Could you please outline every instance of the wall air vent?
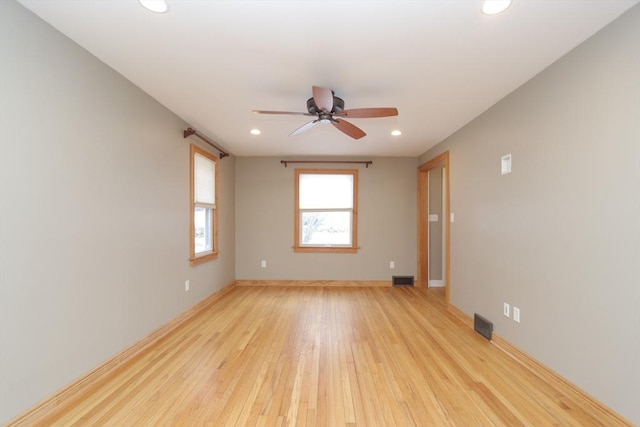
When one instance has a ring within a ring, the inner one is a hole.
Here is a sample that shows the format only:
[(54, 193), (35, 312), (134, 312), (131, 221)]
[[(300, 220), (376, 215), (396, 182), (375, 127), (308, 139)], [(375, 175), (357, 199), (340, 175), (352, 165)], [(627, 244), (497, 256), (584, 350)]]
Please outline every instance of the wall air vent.
[(413, 287), (414, 285), (414, 276), (392, 276), (392, 285), (395, 286), (409, 286)]
[(492, 339), (493, 324), (489, 321), (476, 313), (474, 313), (474, 330), (483, 336), (488, 340)]

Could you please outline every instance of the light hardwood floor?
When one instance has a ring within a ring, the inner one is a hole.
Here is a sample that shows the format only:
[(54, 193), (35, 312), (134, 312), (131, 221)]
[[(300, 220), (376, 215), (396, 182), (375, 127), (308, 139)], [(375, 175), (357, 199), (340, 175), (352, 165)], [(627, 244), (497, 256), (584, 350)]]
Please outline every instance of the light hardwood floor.
[(601, 411), (573, 390), (536, 375), (470, 329), (465, 322), (445, 309), (442, 292), (417, 288), (347, 287), (235, 287), (212, 305), (202, 311), (121, 368), (106, 380), (95, 384), (78, 399), (60, 408), (43, 421), (41, 425), (122, 426), (385, 426), (605, 426), (625, 425)]

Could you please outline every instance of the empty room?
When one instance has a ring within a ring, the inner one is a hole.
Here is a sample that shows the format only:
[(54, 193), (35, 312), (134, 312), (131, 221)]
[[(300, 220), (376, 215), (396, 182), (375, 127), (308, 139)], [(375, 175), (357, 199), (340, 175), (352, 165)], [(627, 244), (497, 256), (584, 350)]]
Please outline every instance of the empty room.
[(640, 422), (640, 0), (547, 1), (511, 0), (412, 1), (200, 0), (0, 0), (0, 426), (638, 426)]

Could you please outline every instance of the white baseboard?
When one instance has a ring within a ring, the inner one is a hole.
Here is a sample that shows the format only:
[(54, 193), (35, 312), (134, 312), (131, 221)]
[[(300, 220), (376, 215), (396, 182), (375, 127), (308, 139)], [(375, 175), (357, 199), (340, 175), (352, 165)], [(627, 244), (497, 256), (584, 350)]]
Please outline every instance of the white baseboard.
[(429, 280), (428, 283), (428, 287), (430, 288), (441, 287), (445, 287), (445, 285), (444, 280)]

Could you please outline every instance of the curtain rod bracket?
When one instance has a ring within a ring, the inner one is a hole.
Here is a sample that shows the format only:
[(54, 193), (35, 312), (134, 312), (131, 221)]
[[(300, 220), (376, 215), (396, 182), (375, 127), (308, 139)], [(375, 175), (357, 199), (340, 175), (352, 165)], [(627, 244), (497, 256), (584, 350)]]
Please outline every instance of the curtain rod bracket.
[(210, 141), (204, 136), (200, 134), (195, 130), (190, 127), (183, 131), (183, 138), (187, 139), (186, 138), (192, 135), (195, 135), (206, 143), (214, 148), (219, 151), (219, 158), (222, 159), (230, 155), (221, 148), (216, 145)]

